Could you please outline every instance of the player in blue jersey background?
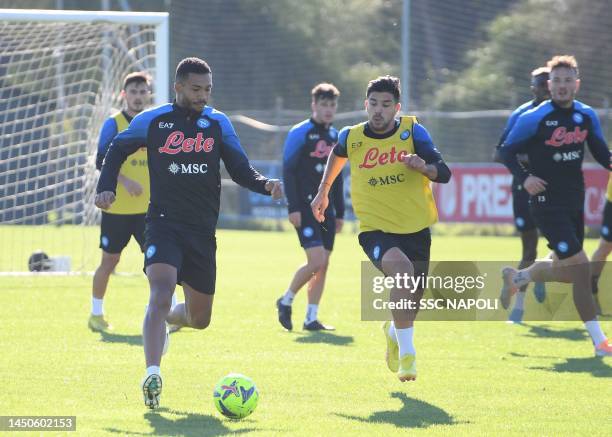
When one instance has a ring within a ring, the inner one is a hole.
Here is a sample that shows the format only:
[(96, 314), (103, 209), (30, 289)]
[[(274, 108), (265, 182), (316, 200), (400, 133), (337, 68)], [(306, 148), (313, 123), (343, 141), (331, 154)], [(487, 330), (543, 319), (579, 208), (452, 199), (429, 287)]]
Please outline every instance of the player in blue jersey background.
[[(522, 244), (522, 256), (518, 268), (520, 269), (530, 266), (535, 260), (537, 256), (538, 232), (534, 221), (529, 210), (529, 195), (520, 182), (513, 178), (512, 185), (512, 201), (515, 226), (520, 236)], [(549, 72), (548, 67), (541, 67), (532, 71), (530, 88), (533, 95), (533, 100), (526, 102), (513, 111), (508, 121), (496, 147), (494, 160), (500, 163), (499, 149), (514, 126), (519, 116), (525, 112), (538, 106), (550, 97), (548, 86)], [(519, 292), (516, 296), (513, 308), (509, 316), (509, 322), (520, 323), (523, 317), (526, 286), (520, 288)], [(534, 291), (537, 301), (542, 302), (545, 298), (545, 288), (544, 283), (539, 282), (534, 284)], [(526, 155), (522, 154), (518, 158), (524, 166), (528, 167), (528, 160)], [(510, 301), (505, 299), (501, 301), (503, 308), (508, 308)]]
[[(532, 281), (572, 283), (573, 299), (578, 313), (590, 335), (597, 356), (612, 356), (612, 346), (604, 334), (597, 319), (596, 310), (592, 294), (590, 263), (583, 249), (584, 229), (584, 205), (585, 191), (582, 167), (586, 143), (592, 155), (601, 166), (610, 171), (610, 152), (603, 136), (598, 116), (592, 108), (574, 99), (580, 85), (578, 66), (574, 56), (555, 56), (547, 64), (550, 69), (549, 87), (552, 99), (521, 115), (512, 129), (500, 150), (504, 163), (530, 195), (531, 212), (538, 228), (554, 252), (554, 260), (539, 261), (525, 269), (518, 270), (508, 267), (503, 270), (503, 281), (502, 296), (515, 293), (518, 289)], [(516, 155), (527, 152), (529, 160), (529, 168), (522, 167)]]
[(291, 318), (293, 300), (296, 294), (304, 285), (308, 284), (308, 306), (302, 329), (313, 331), (334, 330), (332, 326), (322, 324), (318, 319), (318, 311), (336, 233), (342, 230), (344, 211), (343, 184), (342, 176), (337, 179), (332, 188), (333, 207), (329, 209), (323, 223), (319, 223), (313, 216), (310, 204), (317, 192), (328, 157), (338, 137), (338, 132), (332, 125), (337, 108), (337, 102), (340, 93), (334, 85), (327, 83), (320, 83), (311, 90), (311, 103), (312, 117), (294, 126), (290, 131), (284, 144), (283, 167), (284, 185), (288, 203), (288, 217), (291, 224), (295, 227), (300, 244), (306, 255), (306, 262), (297, 269), (284, 295), (277, 300), (278, 320), (285, 329), (292, 330), (293, 326)]

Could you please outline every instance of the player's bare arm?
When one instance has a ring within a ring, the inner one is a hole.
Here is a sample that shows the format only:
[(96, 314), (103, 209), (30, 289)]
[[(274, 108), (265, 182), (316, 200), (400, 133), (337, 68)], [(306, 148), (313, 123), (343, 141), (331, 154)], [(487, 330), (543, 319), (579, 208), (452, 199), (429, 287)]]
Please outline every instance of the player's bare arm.
[(118, 178), (118, 182), (122, 184), (130, 195), (136, 197), (141, 195), (143, 191), (142, 185), (136, 181), (129, 178), (119, 173)]
[(348, 158), (338, 156), (332, 152), (329, 156), (322, 180), (317, 194), (311, 203), (311, 207), (315, 218), (317, 221), (322, 222), (325, 220), (325, 211), (329, 204), (329, 192), (333, 183), (342, 170)]

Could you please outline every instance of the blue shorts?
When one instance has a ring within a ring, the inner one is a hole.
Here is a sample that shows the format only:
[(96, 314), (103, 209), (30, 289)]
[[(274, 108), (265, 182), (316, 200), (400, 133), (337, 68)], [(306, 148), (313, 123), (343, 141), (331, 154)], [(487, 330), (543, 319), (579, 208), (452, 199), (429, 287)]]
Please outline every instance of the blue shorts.
[(335, 218), (333, 214), (326, 214), (324, 222), (320, 223), (315, 219), (311, 209), (310, 207), (301, 209), (301, 226), (296, 230), (301, 246), (305, 249), (322, 246), (329, 251), (333, 250), (335, 238)]
[(143, 250), (145, 238), (144, 236), (145, 226), (145, 214), (135, 214), (131, 215), (113, 214), (102, 212), (100, 239), (100, 248), (105, 252), (111, 254), (120, 254), (133, 236), (140, 246), (141, 250)]
[(177, 284), (181, 285), (183, 281), (196, 291), (210, 295), (215, 294), (216, 272), (216, 239), (214, 235), (200, 231), (195, 227), (161, 218), (147, 218), (145, 234), (146, 238), (145, 247), (145, 272), (148, 265), (159, 263), (173, 265), (177, 270)]
[(553, 250), (559, 259), (566, 259), (578, 253), (583, 249), (584, 233), (584, 214), (582, 209), (574, 209), (563, 207), (545, 206), (547, 207), (532, 207), (531, 211), (536, 224), (540, 232), (548, 241), (548, 247)]
[(381, 262), (384, 255), (391, 248), (396, 247), (404, 253), (414, 265), (415, 276), (423, 275), (427, 276), (430, 258), (431, 236), (430, 229), (426, 228), (415, 233), (403, 234), (388, 233), (381, 231), (367, 231), (359, 234), (359, 242), (369, 259), (378, 269), (382, 271), (382, 266)]

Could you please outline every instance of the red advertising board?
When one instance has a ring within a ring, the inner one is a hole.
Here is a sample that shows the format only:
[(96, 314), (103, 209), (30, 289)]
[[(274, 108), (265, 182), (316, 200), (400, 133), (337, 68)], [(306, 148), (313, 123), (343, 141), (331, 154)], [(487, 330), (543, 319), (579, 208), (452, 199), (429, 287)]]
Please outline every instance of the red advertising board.
[[(512, 177), (504, 166), (493, 164), (456, 164), (450, 166), (452, 173), (451, 181), (447, 184), (433, 184), (434, 194), (438, 208), (440, 222), (508, 223), (513, 223), (511, 187)], [(592, 226), (600, 224), (604, 205), (609, 172), (595, 164), (585, 164), (583, 168), (585, 179), (586, 194), (585, 199), (585, 223)]]

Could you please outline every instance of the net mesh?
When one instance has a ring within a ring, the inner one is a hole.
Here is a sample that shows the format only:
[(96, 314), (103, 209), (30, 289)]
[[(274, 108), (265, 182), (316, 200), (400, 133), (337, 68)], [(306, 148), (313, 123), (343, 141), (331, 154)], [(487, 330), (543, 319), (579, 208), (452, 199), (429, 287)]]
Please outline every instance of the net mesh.
[[(155, 26), (103, 23), (17, 22), (0, 21), (0, 220), (1, 246), (0, 271), (27, 271), (27, 258), (34, 249), (56, 247), (58, 235), (51, 227), (65, 225), (90, 225), (99, 221), (99, 214), (92, 202), (97, 176), (94, 163), (99, 131), (105, 119), (116, 108), (121, 108), (120, 89), (124, 75), (133, 71), (146, 71), (155, 77)], [(76, 271), (92, 266), (90, 259), (99, 257), (96, 250), (82, 250), (80, 258), (71, 260)], [(31, 231), (39, 237), (35, 239), (24, 238), (21, 225), (43, 225), (49, 232)], [(74, 244), (96, 248), (95, 241), (73, 232)]]

